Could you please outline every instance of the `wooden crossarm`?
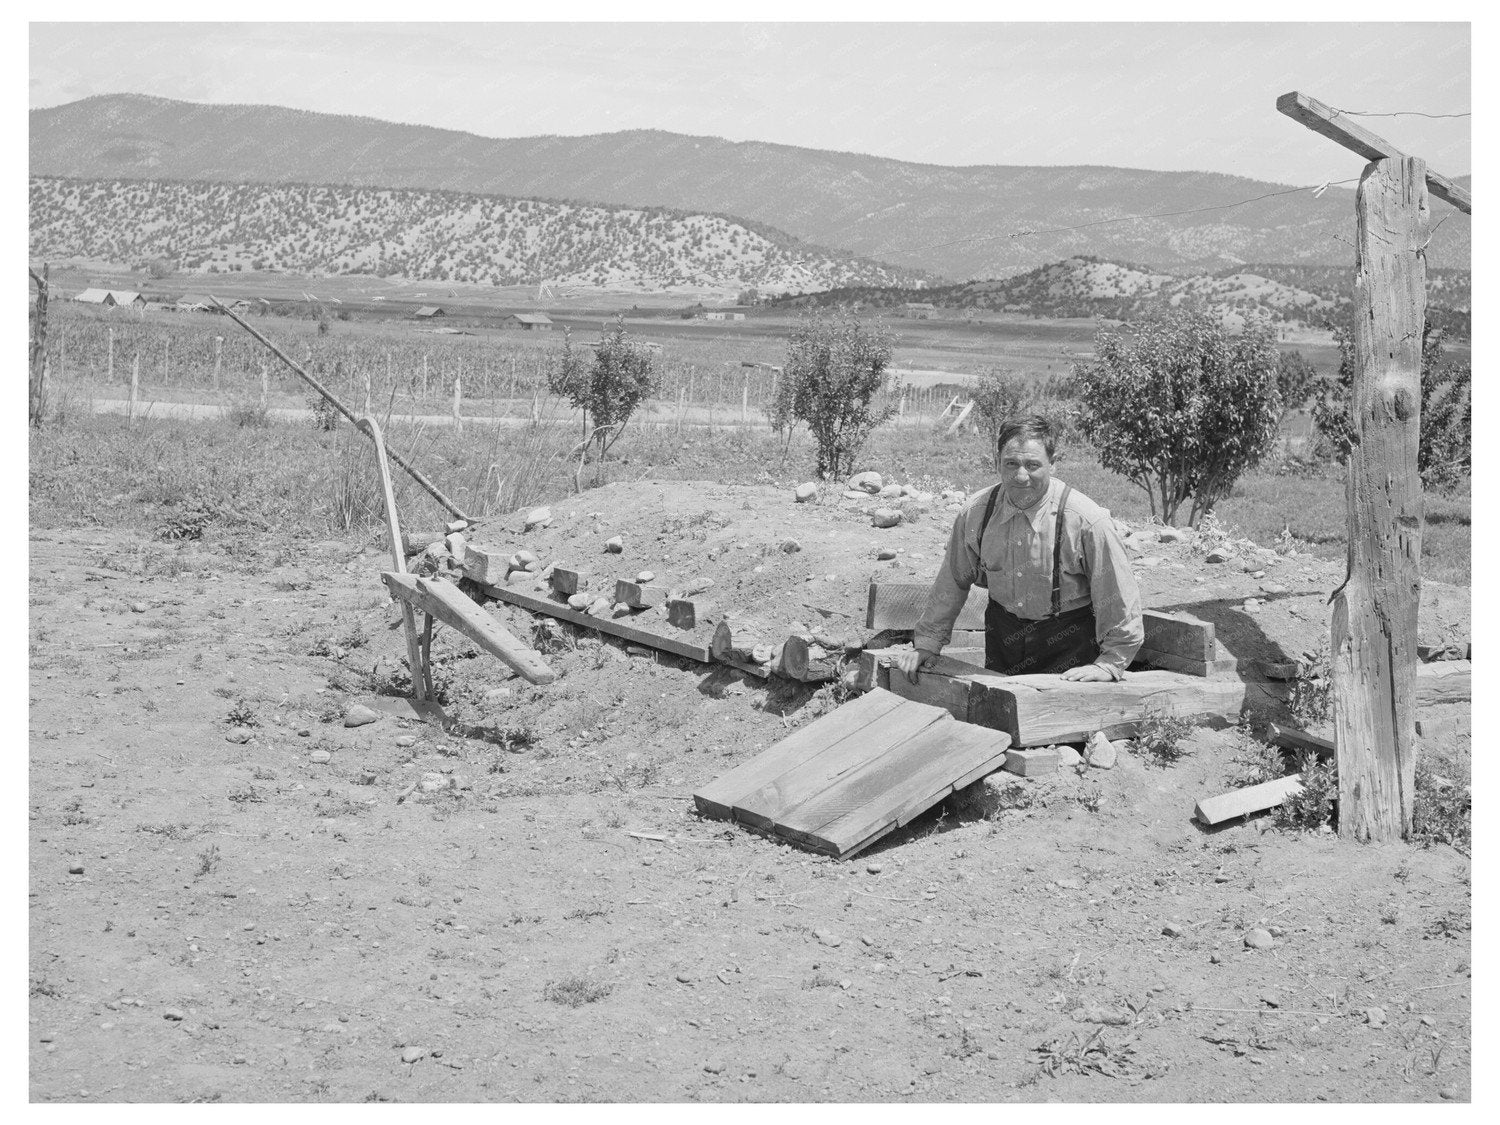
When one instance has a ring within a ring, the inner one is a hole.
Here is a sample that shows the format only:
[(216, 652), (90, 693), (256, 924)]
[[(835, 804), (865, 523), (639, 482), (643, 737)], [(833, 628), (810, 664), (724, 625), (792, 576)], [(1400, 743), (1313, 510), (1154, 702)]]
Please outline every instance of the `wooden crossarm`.
[[(1408, 155), (1392, 144), (1354, 122), (1339, 111), (1307, 95), (1292, 91), (1279, 97), (1276, 104), (1279, 111), (1369, 161), (1401, 158)], [(1442, 175), (1427, 168), (1426, 181), (1429, 192), (1466, 214), (1471, 214), (1471, 194)]]
[(464, 634), (482, 649), (503, 661), (519, 675), (533, 684), (548, 684), (557, 678), (540, 653), (526, 645), (476, 605), (452, 584), (394, 572), (382, 572), (381, 577), (393, 597), (419, 608)]

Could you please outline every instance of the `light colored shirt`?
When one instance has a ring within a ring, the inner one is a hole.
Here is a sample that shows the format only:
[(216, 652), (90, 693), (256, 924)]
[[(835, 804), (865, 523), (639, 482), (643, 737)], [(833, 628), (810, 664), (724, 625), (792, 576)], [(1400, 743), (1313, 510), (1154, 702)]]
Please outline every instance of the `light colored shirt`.
[[(924, 614), (913, 631), (916, 649), (937, 653), (951, 640), (953, 625), (981, 571), (987, 579), (989, 596), (1016, 617), (1035, 621), (1050, 616), (1056, 513), (1064, 485), (1053, 477), (1043, 498), (1027, 510), (1016, 509), (1001, 492), (981, 545), (981, 524), (993, 487), (976, 492), (957, 516), (943, 562), (929, 593)], [(1125, 548), (1108, 511), (1074, 489), (1067, 501), (1061, 557), (1061, 613), (1093, 604), (1100, 655), (1095, 662), (1118, 680), (1144, 641), (1141, 597)]]

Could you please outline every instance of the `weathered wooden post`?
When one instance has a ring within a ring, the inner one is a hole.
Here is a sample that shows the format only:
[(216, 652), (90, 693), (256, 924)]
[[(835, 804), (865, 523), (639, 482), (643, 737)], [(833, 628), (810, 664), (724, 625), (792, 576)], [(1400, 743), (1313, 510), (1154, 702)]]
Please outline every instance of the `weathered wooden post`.
[(127, 406), (127, 419), (132, 425), (138, 409), (139, 391), (139, 379), (140, 365), (139, 350), (134, 353), (132, 363), (129, 394)]
[(461, 411), (461, 377), (455, 375), (453, 386), (453, 397), (452, 412), (455, 431), (461, 431), (462, 422)]
[(372, 382), (372, 378), (368, 369), (363, 372), (364, 392), (364, 406), (362, 414), (367, 415), (371, 414)]
[(112, 385), (113, 380), (114, 362), (114, 331), (113, 327), (109, 327), (107, 331), (107, 360), (106, 383)]
[(422, 359), (421, 398), (424, 403), (428, 392), (428, 356), (424, 352)]
[(162, 381), (164, 386), (169, 384), (169, 373), (170, 347), (171, 339), (169, 335), (164, 340), (163, 371), (163, 376)]
[(216, 393), (219, 389), (222, 360), (222, 351), (223, 337), (215, 335), (214, 340), (214, 366), (212, 380), (212, 388)]
[(31, 427), (40, 427), (43, 423), (45, 412), (47, 372), (48, 359), (46, 349), (49, 290), (49, 264), (44, 263), (41, 276), (29, 268), (29, 274), (37, 289), (31, 327), (29, 384), (28, 389), (28, 420)]
[(264, 410), (267, 406), (269, 386), (269, 374), (268, 367), (265, 361), (261, 359), (260, 368), (260, 374), (261, 380), (259, 406)]
[(1420, 376), (1425, 317), (1425, 258), (1429, 221), (1428, 190), (1468, 214), (1472, 205), (1467, 192), (1317, 100), (1292, 91), (1277, 100), (1278, 110), (1369, 160), (1357, 190), (1354, 307), (1355, 372), (1349, 408), (1354, 437), (1347, 464), (1348, 576), (1334, 598), (1331, 657), (1339, 787), (1339, 834), (1359, 840), (1391, 841), (1411, 833), (1414, 799), (1414, 733), (1423, 497), (1417, 466), (1421, 405)]

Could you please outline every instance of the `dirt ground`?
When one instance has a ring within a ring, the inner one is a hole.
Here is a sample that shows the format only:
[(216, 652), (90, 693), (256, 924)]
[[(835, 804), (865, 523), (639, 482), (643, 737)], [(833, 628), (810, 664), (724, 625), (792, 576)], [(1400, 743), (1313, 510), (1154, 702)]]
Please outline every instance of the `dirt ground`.
[[(1017, 781), (1016, 807), (972, 821), (945, 804), (843, 864), (694, 815), (690, 792), (833, 705), (831, 692), (643, 653), (565, 627), (538, 634), (560, 679), (535, 689), (443, 631), (435, 643), (451, 732), (402, 697), (402, 638), (377, 572), (388, 563), (375, 539), (162, 541), (113, 529), (32, 529), (31, 540), (29, 1084), (32, 1101), (1467, 1101), (1470, 1081), (1470, 860), (1448, 846), (1363, 846), (1246, 823), (1206, 833), (1190, 820), (1195, 800), (1225, 789), (1240, 772), (1232, 732), (1198, 731), (1190, 755), (1166, 769), (1125, 753), (1116, 769)], [(862, 500), (793, 505), (788, 490), (642, 481), (554, 503), (554, 526), (523, 537), (518, 519), (495, 522), (474, 537), (620, 578), (651, 568), (666, 586), (713, 578), (703, 601), (775, 624), (857, 625), (869, 580), (925, 580), (939, 563), (952, 516), (940, 498), (895, 530), (871, 528)], [(1216, 622), (1226, 649), (1243, 660), (1294, 657), (1315, 648), (1338, 567), (1232, 544), (1228, 563), (1140, 534), (1138, 569), (1148, 606), (1189, 609)], [(1423, 643), (1460, 647), (1468, 638), (1468, 591), (1431, 584), (1423, 597)], [(1430, 714), (1456, 720), (1446, 739), (1468, 746), (1468, 706), (1451, 704)], [(535, 635), (531, 615), (500, 605), (490, 611), (519, 634)], [(353, 703), (380, 714), (366, 726), (343, 725)], [(1245, 945), (1255, 926), (1274, 935), (1269, 949)], [(621, 556), (601, 551), (612, 534), (627, 539)]]

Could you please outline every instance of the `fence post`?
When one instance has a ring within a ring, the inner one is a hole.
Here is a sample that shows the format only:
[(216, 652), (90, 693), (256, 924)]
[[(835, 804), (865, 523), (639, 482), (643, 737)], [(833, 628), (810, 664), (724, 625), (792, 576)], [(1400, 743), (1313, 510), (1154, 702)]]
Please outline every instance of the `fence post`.
[(742, 388), (741, 417), (741, 423), (742, 427), (748, 425), (748, 378)]
[(127, 417), (128, 423), (133, 424), (137, 412), (139, 393), (139, 378), (140, 362), (138, 349), (133, 356), (127, 411)]
[(108, 335), (107, 368), (107, 383), (112, 384), (113, 378), (114, 362), (114, 330), (112, 326), (107, 329)]
[(372, 391), (371, 376), (367, 368), (364, 372), (364, 399), (363, 414), (368, 415), (371, 413), (371, 397)]
[(212, 383), (213, 390), (217, 392), (219, 388), (222, 358), (222, 352), (223, 336), (215, 336), (215, 353)]
[(170, 345), (171, 339), (169, 335), (164, 341), (163, 376), (162, 382), (164, 386), (169, 384), (169, 375)]
[(685, 387), (679, 386), (677, 402), (676, 423), (676, 432), (680, 437), (683, 422), (684, 408), (684, 402), (686, 391)]
[(427, 396), (428, 388), (428, 356), (424, 353), (422, 359), (422, 368), (421, 397), (424, 402)]
[(455, 375), (453, 387), (453, 418), (455, 429), (461, 431), (462, 420), (460, 408), (461, 400), (461, 377)]
[(269, 385), (269, 371), (266, 363), (263, 359), (260, 364), (261, 387), (260, 392), (260, 408), (265, 409), (267, 405)]

